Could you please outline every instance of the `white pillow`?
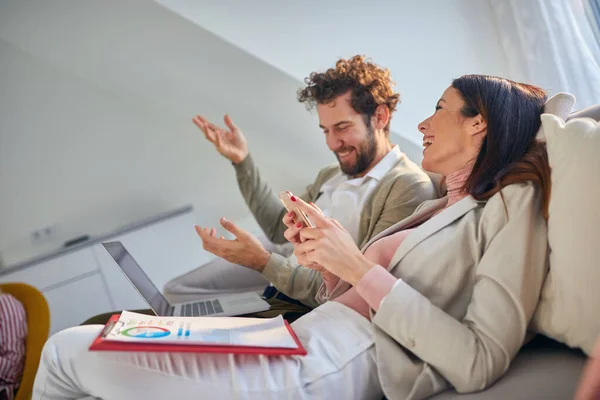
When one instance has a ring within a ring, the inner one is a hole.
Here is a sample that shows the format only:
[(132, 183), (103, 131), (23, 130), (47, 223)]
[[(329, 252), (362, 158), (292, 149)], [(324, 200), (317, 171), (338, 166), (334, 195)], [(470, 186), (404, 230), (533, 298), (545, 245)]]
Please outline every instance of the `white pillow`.
[(570, 120), (566, 123), (555, 115), (543, 114), (541, 118), (547, 145), (549, 160), (552, 171), (551, 178), (552, 184), (549, 208), (548, 237), (550, 248), (550, 269), (542, 290), (542, 295), (532, 322), (532, 327), (537, 331), (573, 347), (580, 347), (586, 354), (591, 354), (594, 343), (600, 336), (600, 123), (588, 118)]
[[(575, 98), (572, 94), (564, 92), (559, 92), (551, 97), (547, 100), (544, 106), (544, 114), (550, 114), (555, 115), (559, 117), (564, 120), (566, 120), (571, 112), (575, 103)], [(541, 140), (545, 139), (544, 130), (542, 125), (539, 130), (536, 136), (536, 139)]]

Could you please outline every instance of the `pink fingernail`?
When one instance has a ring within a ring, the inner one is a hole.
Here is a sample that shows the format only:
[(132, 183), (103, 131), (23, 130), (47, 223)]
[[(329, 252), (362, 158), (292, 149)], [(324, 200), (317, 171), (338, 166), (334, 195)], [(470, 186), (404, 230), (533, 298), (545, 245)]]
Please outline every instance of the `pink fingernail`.
[(291, 198), (290, 196), (291, 201), (296, 202), (297, 200), (297, 198), (296, 197), (292, 195)]

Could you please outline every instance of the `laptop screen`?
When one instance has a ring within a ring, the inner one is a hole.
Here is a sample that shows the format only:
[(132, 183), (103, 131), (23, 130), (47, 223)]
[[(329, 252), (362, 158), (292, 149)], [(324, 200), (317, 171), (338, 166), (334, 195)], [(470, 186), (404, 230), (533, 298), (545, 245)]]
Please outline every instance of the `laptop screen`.
[(125, 248), (120, 241), (101, 243), (133, 285), (154, 311), (160, 316), (170, 315), (171, 306), (168, 302), (139, 265)]

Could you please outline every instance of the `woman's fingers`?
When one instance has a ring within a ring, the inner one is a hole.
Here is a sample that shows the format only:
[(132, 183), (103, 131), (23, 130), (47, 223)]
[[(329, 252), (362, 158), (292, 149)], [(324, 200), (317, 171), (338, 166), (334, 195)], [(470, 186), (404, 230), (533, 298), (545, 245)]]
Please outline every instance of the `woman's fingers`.
[(304, 223), (303, 222), (299, 222), (294, 225), (291, 225), (284, 233), (284, 237), (290, 242), (294, 244), (299, 244), (302, 240), (300, 234), (300, 233), (305, 227)]
[(311, 202), (308, 204), (310, 205), (314, 208), (320, 213), (323, 215), (325, 214), (323, 212), (315, 203)]
[(307, 227), (300, 229), (299, 233), (300, 239), (303, 242), (307, 240), (315, 240), (323, 238), (325, 235), (325, 230), (322, 228), (314, 228)]
[(283, 223), (289, 228), (295, 225), (296, 225), (295, 219), (295, 215), (293, 212), (289, 212), (285, 214), (282, 220)]
[(328, 221), (326, 217), (322, 213), (319, 209), (304, 202), (301, 198), (293, 196), (292, 199), (300, 211), (303, 211), (308, 217), (313, 224), (317, 227), (323, 227), (328, 226)]

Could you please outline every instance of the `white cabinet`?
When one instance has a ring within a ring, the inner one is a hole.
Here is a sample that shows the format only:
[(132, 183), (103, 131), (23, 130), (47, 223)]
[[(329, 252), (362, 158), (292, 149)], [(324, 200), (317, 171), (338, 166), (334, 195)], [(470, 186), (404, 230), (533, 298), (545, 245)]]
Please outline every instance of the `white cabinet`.
[(49, 305), (51, 312), (51, 334), (66, 328), (78, 325), (94, 315), (112, 310), (111, 304), (101, 276), (99, 272), (95, 272), (90, 275), (64, 285), (45, 292), (44, 295)]
[(101, 245), (102, 242), (118, 240), (122, 242), (160, 291), (167, 281), (204, 263), (210, 258), (208, 253), (204, 252), (193, 228), (195, 220), (193, 209), (188, 206), (113, 234), (109, 234), (67, 252), (58, 252), (50, 258), (15, 266), (13, 270), (0, 270), (0, 282), (24, 282), (38, 288), (45, 296), (50, 308), (52, 333), (76, 325), (97, 314), (125, 309), (148, 308), (145, 303)]
[(65, 282), (91, 272), (98, 271), (99, 267), (91, 248), (88, 247), (53, 258), (36, 264), (28, 268), (24, 268), (0, 276), (0, 282), (23, 282), (31, 285), (43, 292), (51, 288), (56, 285), (64, 284)]
[(24, 282), (37, 288), (43, 293), (50, 308), (51, 328), (52, 333), (71, 326), (77, 325), (96, 313), (105, 312), (113, 309), (106, 286), (103, 279), (93, 251), (91, 247), (86, 247), (36, 264), (30, 267), (17, 270), (0, 276), (0, 282)]

